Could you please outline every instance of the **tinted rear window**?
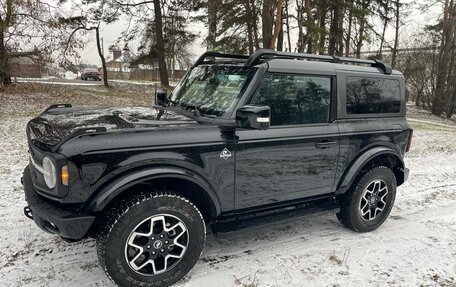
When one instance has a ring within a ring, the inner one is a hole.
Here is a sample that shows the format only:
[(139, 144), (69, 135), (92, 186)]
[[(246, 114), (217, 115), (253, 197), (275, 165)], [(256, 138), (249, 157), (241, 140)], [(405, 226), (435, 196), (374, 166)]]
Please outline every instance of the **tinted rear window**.
[(346, 108), (347, 114), (357, 114), (390, 113), (398, 113), (400, 110), (400, 84), (398, 80), (390, 79), (359, 77), (347, 77), (346, 104)]

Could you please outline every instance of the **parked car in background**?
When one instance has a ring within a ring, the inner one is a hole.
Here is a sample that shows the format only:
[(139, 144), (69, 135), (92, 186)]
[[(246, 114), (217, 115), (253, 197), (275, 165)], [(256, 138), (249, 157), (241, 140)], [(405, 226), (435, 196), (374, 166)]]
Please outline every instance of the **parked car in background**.
[(81, 74), (81, 80), (86, 80), (91, 79), (101, 81), (101, 75), (99, 71), (97, 69), (93, 68), (85, 68)]

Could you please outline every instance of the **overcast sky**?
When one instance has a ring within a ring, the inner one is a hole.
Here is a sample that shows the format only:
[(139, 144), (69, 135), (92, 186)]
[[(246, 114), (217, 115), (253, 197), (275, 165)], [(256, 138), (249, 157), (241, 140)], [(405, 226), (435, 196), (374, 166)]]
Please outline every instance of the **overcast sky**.
[[(435, 23), (438, 16), (441, 12), (441, 5), (436, 4), (423, 12), (419, 9), (420, 3), (429, 3), (429, 0), (414, 1), (407, 0), (403, 2), (408, 4), (407, 11), (402, 20), (405, 24), (401, 31), (400, 38), (404, 39), (409, 36), (420, 30), (426, 25)], [(102, 25), (101, 33), (104, 43), (105, 56), (108, 58), (112, 57), (108, 51), (108, 47), (116, 43), (122, 31), (125, 30), (127, 23), (123, 20), (110, 25)], [(78, 60), (82, 63), (101, 66), (101, 62), (98, 56), (96, 48), (95, 35), (90, 35), (85, 49), (80, 51), (81, 58)], [(199, 23), (189, 25), (189, 30), (201, 34), (192, 45), (190, 51), (195, 59), (207, 49), (203, 44), (203, 39), (206, 37), (207, 33), (203, 23)], [(394, 27), (389, 27), (386, 36), (386, 40), (392, 44), (394, 39)], [(135, 54), (139, 45), (139, 38), (127, 44)], [(374, 45), (366, 45), (363, 50), (375, 50), (379, 48)], [(296, 39), (293, 39), (293, 35), (296, 36), (297, 31), (292, 30), (292, 43), (296, 43)], [(381, 23), (376, 23), (379, 31), (381, 30)], [(120, 42), (119, 47), (123, 48), (124, 42)]]

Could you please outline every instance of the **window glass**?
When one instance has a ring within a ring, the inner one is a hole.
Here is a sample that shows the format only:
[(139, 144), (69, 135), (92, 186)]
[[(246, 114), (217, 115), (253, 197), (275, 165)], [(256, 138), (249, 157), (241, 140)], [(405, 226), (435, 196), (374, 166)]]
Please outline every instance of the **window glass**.
[(259, 89), (250, 103), (258, 105), (268, 105), (271, 109), (271, 125), (289, 125), (319, 123), (326, 123), (329, 121), (331, 88), (331, 77), (323, 77), (298, 75), (276, 74), (266, 74)]
[(347, 77), (346, 98), (346, 110), (348, 114), (360, 114), (383, 113), (398, 113), (400, 110), (400, 85), (398, 80), (376, 78), (354, 77)]
[(209, 116), (218, 117), (222, 116), (233, 108), (242, 95), (243, 90), (250, 81), (256, 69), (232, 66), (214, 66), (200, 66), (193, 68), (183, 81), (176, 87), (171, 97), (171, 104), (175, 106), (186, 108), (197, 108), (200, 113)]

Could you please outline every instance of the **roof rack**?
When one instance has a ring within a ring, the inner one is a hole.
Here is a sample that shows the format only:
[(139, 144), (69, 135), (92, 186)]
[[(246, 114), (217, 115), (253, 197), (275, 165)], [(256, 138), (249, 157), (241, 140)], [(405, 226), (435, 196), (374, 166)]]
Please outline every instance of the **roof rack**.
[(241, 59), (248, 60), (250, 56), (246, 55), (228, 54), (219, 52), (211, 51), (207, 51), (201, 55), (193, 65), (191, 68), (193, 68), (204, 63), (206, 58), (210, 57), (215, 58), (222, 58)]
[(270, 49), (258, 49), (248, 58), (244, 66), (247, 67), (251, 67), (259, 63), (261, 59), (270, 59), (274, 58), (287, 59), (305, 59), (321, 61), (329, 62), (334, 63), (345, 63), (364, 64), (368, 64), (372, 67), (376, 67), (382, 69), (385, 74), (392, 74), (392, 69), (390, 65), (386, 64), (379, 60), (368, 60), (352, 58), (334, 56), (322, 55), (317, 55), (301, 53), (282, 52), (278, 52), (274, 50)]

